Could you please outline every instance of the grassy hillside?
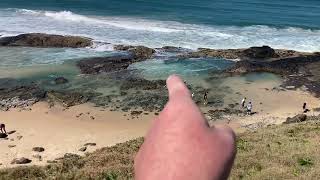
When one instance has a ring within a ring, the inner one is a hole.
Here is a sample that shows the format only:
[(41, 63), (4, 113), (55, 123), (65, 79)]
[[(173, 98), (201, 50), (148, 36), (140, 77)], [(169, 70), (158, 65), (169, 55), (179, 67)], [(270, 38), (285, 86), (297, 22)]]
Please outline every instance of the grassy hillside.
[[(320, 122), (313, 121), (311, 122), (276, 126), (272, 126), (253, 132), (248, 132), (238, 135), (238, 141), (237, 145), (238, 153), (230, 179), (320, 179)], [(67, 156), (57, 164), (53, 164), (43, 167), (31, 166), (0, 170), (0, 179), (105, 179), (109, 180), (120, 179), (133, 179), (133, 158), (144, 139), (140, 138), (108, 148), (101, 149), (84, 157), (73, 155)]]

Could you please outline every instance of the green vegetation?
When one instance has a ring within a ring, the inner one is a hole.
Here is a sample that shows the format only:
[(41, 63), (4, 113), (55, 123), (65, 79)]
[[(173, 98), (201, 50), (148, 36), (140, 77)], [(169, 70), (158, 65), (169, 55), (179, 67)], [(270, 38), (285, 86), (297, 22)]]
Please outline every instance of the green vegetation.
[[(320, 179), (320, 142), (320, 124), (315, 121), (305, 123), (271, 126), (267, 128), (260, 129), (254, 132), (247, 132), (238, 135), (237, 146), (238, 154), (231, 175), (230, 179), (292, 179)], [(144, 139), (141, 138), (111, 147), (101, 149), (84, 157), (73, 155), (66, 156), (58, 164), (51, 164), (43, 167), (31, 166), (0, 170), (0, 179), (103, 179), (108, 180), (129, 179), (133, 179), (133, 159), (143, 140)]]

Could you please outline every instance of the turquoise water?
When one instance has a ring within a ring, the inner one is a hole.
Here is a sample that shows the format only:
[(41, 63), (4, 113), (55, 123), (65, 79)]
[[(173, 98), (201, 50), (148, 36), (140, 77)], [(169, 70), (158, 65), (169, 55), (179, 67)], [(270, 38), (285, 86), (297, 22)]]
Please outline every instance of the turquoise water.
[(208, 72), (213, 71), (221, 71), (235, 63), (234, 62), (227, 60), (215, 58), (201, 58), (197, 59), (191, 59), (169, 60), (151, 60), (133, 64), (128, 69), (137, 70), (144, 77), (150, 79), (166, 79), (169, 75), (173, 74), (177, 74), (183, 77), (188, 79), (193, 78), (203, 78), (208, 75)]
[(61, 64), (67, 61), (89, 57), (95, 57), (108, 56), (116, 54), (108, 51), (104, 52), (95, 51), (88, 49), (82, 49), (60, 48), (40, 48), (18, 47), (0, 47), (0, 68), (15, 67), (21, 67), (41, 65)]
[[(7, 36), (33, 32), (68, 35), (77, 35), (89, 37), (94, 40), (94, 46), (87, 48), (72, 49), (64, 48), (0, 48), (0, 78), (5, 77), (34, 80), (45, 86), (50, 86), (54, 77), (65, 76), (72, 82), (57, 88), (83, 88), (91, 90), (96, 88), (100, 92), (106, 91), (113, 88), (114, 84), (110, 83), (103, 75), (86, 77), (79, 76), (79, 71), (73, 61), (83, 58), (101, 56), (108, 56), (114, 54), (113, 45), (118, 44), (142, 45), (150, 47), (175, 46), (194, 50), (201, 47), (220, 49), (231, 48), (244, 48), (254, 46), (268, 45), (274, 48), (288, 49), (311, 52), (320, 50), (320, 0), (297, 0), (285, 1), (271, 0), (267, 1), (259, 0), (183, 0), (162, 1), (157, 0), (29, 0), (0, 0), (0, 35)], [(221, 59), (191, 59), (179, 60), (168, 57), (161, 57), (132, 65), (128, 69), (148, 79), (164, 79), (171, 74), (178, 74), (189, 79), (197, 80), (201, 79), (205, 81), (211, 71), (220, 71), (230, 66), (234, 62)], [(245, 77), (249, 81), (256, 81), (262, 79), (274, 79), (274, 76), (253, 74)], [(220, 80), (216, 81), (215, 77), (211, 77), (212, 83), (205, 82), (208, 88), (214, 83), (219, 84)]]

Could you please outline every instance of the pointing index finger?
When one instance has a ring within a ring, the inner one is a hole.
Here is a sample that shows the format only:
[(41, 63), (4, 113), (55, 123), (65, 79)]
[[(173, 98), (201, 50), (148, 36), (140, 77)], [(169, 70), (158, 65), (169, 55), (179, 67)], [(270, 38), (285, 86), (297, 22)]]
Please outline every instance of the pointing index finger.
[(175, 98), (191, 97), (189, 96), (191, 96), (189, 91), (185, 84), (179, 76), (175, 75), (171, 75), (167, 80), (167, 85), (169, 93), (169, 99), (171, 100)]

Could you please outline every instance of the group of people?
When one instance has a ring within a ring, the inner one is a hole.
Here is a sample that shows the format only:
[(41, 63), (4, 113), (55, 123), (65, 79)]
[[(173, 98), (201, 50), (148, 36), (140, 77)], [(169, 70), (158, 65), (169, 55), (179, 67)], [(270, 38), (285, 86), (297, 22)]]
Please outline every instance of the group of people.
[[(252, 115), (252, 113), (253, 105), (251, 101), (249, 101), (249, 102), (246, 106), (246, 102), (247, 98), (245, 97), (244, 97), (241, 102), (241, 107), (244, 109), (246, 109), (247, 115)], [(303, 106), (303, 113), (306, 113), (310, 111), (307, 107), (307, 103), (304, 103)]]
[(242, 108), (246, 108), (247, 115), (252, 115), (252, 111), (253, 105), (251, 101), (249, 101), (249, 102), (246, 106), (246, 102), (247, 98), (245, 97), (244, 97), (241, 102), (241, 106)]

